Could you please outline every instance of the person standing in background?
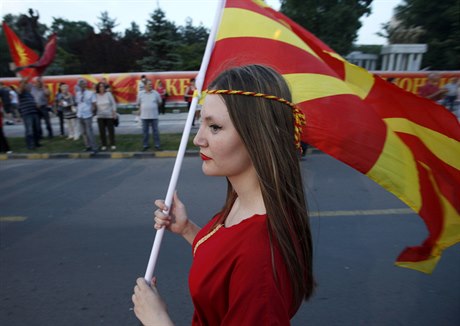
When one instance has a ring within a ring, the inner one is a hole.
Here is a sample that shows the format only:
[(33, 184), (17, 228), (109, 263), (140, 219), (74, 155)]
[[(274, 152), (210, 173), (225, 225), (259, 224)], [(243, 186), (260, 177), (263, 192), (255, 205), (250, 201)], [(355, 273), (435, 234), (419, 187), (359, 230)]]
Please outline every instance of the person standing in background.
[(3, 109), (3, 111), (5, 115), (6, 124), (9, 125), (14, 125), (14, 122), (11, 107), (11, 101), (10, 90), (7, 86), (2, 83), (4, 82), (0, 82), (0, 99), (2, 103)]
[(40, 125), (40, 120), (37, 105), (34, 98), (31, 93), (31, 86), (28, 82), (28, 78), (23, 78), (20, 82), (18, 89), (19, 107), (19, 111), (22, 117), (25, 129), (25, 136), (26, 144), (28, 149), (33, 150), (42, 145), (39, 143), (40, 137), (39, 131)]
[(96, 85), (96, 100), (95, 104), (96, 106), (97, 120), (99, 132), (101, 143), (101, 150), (103, 151), (107, 150), (107, 140), (106, 131), (108, 131), (111, 150), (116, 150), (115, 139), (115, 135), (114, 120), (116, 117), (116, 110), (117, 108), (116, 103), (110, 91), (109, 92), (102, 81)]
[(141, 75), (141, 77), (138, 83), (137, 92), (138, 94), (143, 91), (145, 91), (145, 86), (147, 82), (147, 79), (145, 75)]
[(94, 114), (95, 110), (95, 102), (96, 100), (94, 92), (88, 88), (88, 83), (84, 79), (80, 79), (78, 82), (79, 91), (76, 93), (77, 113), (77, 117), (79, 121), (80, 129), (81, 133), (82, 133), (85, 145), (85, 151), (91, 152), (93, 154), (97, 154), (97, 145), (96, 143), (92, 125), (92, 118)]
[(59, 83), (58, 90), (55, 96), (55, 112), (59, 120), (59, 122), (60, 132), (61, 136), (65, 136), (64, 123), (63, 111), (63, 107), (59, 105), (58, 100), (58, 99), (60, 96), (61, 91), (61, 87), (63, 84), (64, 83)]
[(40, 125), (39, 132), (40, 138), (43, 138), (43, 133), (41, 125), (42, 118), (45, 122), (48, 133), (48, 138), (53, 138), (53, 132), (51, 124), (50, 117), (49, 113), (50, 109), (48, 105), (49, 103), (50, 92), (48, 88), (44, 84), (41, 77), (37, 77), (31, 91), (37, 105), (38, 110), (40, 117)]
[(456, 101), (459, 89), (458, 79), (459, 78), (455, 77), (450, 79), (449, 83), (445, 84), (442, 89), (446, 91), (445, 96), (442, 102), (442, 104), (452, 112), (454, 112), (455, 107), (454, 109), (455, 101)]
[[(186, 88), (184, 94), (184, 98), (187, 103), (187, 111), (191, 110), (190, 109), (193, 98), (194, 91), (196, 90), (195, 79), (196, 78), (192, 78), (190, 81), (189, 85)], [(195, 124), (195, 120), (200, 118), (199, 117), (198, 114), (200, 113), (197, 111), (196, 110), (192, 124), (193, 127)]]
[(1, 99), (0, 100), (0, 153), (5, 153), (9, 154), (12, 153), (8, 142), (7, 139), (4, 134), (3, 129), (3, 103)]
[[(110, 83), (107, 79), (108, 78), (103, 77), (101, 81), (102, 84), (104, 85), (106, 93), (107, 92), (112, 92), (112, 87)], [(96, 85), (96, 90), (95, 90), (97, 93), (97, 87)]]
[(158, 83), (156, 90), (159, 94), (161, 97), (162, 101), (160, 105), (160, 114), (165, 114), (165, 105), (167, 94), (166, 89), (163, 84), (161, 80), (159, 80)]
[(146, 151), (149, 147), (149, 130), (152, 126), (153, 138), (156, 151), (157, 150), (161, 150), (160, 138), (158, 126), (159, 108), (160, 103), (161, 105), (161, 97), (157, 91), (153, 90), (151, 81), (147, 80), (145, 87), (145, 91), (140, 92), (137, 100), (137, 104), (139, 108), (140, 116), (142, 122), (143, 134), (143, 151)]
[(21, 120), (18, 108), (19, 106), (19, 102), (18, 95), (16, 89), (14, 85), (11, 85), (10, 88), (9, 95), (10, 93), (11, 105), (11, 109), (14, 120), (15, 118), (15, 123), (21, 123)]
[(439, 73), (435, 73), (433, 72), (428, 75), (426, 84), (418, 89), (418, 95), (422, 97), (436, 101), (441, 100), (445, 92), (445, 90), (439, 88), (440, 77)]
[[(141, 77), (137, 85), (137, 98), (139, 98), (139, 95), (143, 92), (145, 91), (145, 86), (147, 82), (147, 79), (145, 75), (141, 75)], [(134, 112), (135, 116), (134, 122), (140, 127), (142, 126), (141, 124), (141, 120), (139, 116), (139, 111)]]
[(57, 106), (59, 107), (63, 114), (63, 118), (66, 122), (68, 131), (68, 139), (72, 139), (77, 140), (79, 139), (79, 128), (78, 130), (75, 102), (72, 95), (69, 91), (69, 86), (65, 83), (61, 83), (60, 87), (60, 91), (57, 96), (56, 99)]

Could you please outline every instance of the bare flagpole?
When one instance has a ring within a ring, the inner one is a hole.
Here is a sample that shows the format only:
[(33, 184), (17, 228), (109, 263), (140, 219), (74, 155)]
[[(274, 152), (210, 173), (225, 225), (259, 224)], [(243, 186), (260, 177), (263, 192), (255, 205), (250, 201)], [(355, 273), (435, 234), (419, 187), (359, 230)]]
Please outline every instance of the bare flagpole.
[[(189, 137), (194, 116), (199, 97), (194, 95), (190, 108), (182, 136), (175, 163), (171, 177), (165, 200), (166, 207), (170, 208), (171, 206), (173, 196), (177, 183)], [(225, 4), (225, 0), (220, 0), (217, 9), (212, 28), (209, 36), (199, 72), (196, 81), (196, 85), (198, 94), (201, 94), (202, 89), (206, 73), (216, 38), (218, 29)], [(149, 260), (144, 278), (147, 283), (150, 284), (158, 257), (161, 244), (165, 229), (164, 227), (159, 230), (157, 230), (151, 252)], [(168, 210), (163, 213), (168, 214)]]

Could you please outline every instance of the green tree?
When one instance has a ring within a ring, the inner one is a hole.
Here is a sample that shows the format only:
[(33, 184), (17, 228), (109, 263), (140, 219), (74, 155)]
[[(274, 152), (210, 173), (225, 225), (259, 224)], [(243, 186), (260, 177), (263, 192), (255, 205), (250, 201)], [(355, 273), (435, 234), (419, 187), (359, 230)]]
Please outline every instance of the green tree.
[(209, 34), (209, 30), (201, 24), (197, 27), (193, 26), (193, 22), (191, 18), (186, 18), (186, 25), (178, 28), (181, 39), (181, 46), (177, 50), (177, 51), (181, 58), (182, 64), (180, 70), (190, 71), (191, 70), (199, 70)]
[(130, 28), (125, 30), (123, 39), (124, 38), (126, 40), (137, 40), (144, 39), (144, 38), (140, 29), (139, 25), (135, 22), (133, 22), (135, 21), (131, 22)]
[(81, 21), (71, 21), (60, 18), (53, 18), (53, 21), (51, 25), (51, 31), (57, 34), (57, 43), (58, 47), (55, 60), (46, 72), (49, 74), (78, 74), (88, 72), (83, 69), (82, 56), (83, 46), (90, 37), (95, 34), (92, 26), (85, 22)]
[(100, 31), (101, 34), (106, 34), (115, 38), (118, 37), (118, 34), (113, 32), (113, 29), (118, 26), (115, 19), (110, 18), (109, 15), (107, 11), (103, 11), (99, 17), (97, 18), (101, 21), (100, 22), (96, 24), (96, 25)]
[(51, 27), (51, 31), (57, 34), (58, 38), (58, 46), (62, 47), (66, 51), (78, 55), (81, 51), (79, 47), (89, 36), (95, 33), (93, 27), (87, 23), (82, 21), (71, 21), (60, 18), (54, 18)]
[[(95, 32), (94, 27), (83, 21), (71, 21), (61, 18), (54, 18), (50, 27), (38, 23), (40, 34), (43, 38), (51, 33), (56, 33), (58, 37), (58, 47), (54, 63), (48, 67), (46, 74), (50, 75), (65, 74), (104, 73), (138, 71), (199, 70), (209, 32), (202, 24), (194, 27), (192, 19), (188, 18), (183, 26), (176, 27), (174, 23), (167, 20), (164, 12), (159, 7), (151, 15), (146, 27), (146, 33), (142, 33), (138, 24), (132, 22), (130, 27), (122, 33), (116, 33), (113, 29), (117, 26), (116, 19), (111, 18), (107, 12), (102, 12), (96, 25), (99, 32)], [(0, 31), (0, 77), (14, 76), (8, 65), (11, 60), (3, 31)], [(21, 37), (21, 27), (17, 26), (21, 16), (5, 15), (2, 19)]]
[(402, 4), (396, 7), (395, 12), (395, 17), (402, 28), (410, 29), (419, 28), (423, 31), (418, 38), (418, 42), (428, 44), (428, 52), (424, 55), (422, 65), (433, 70), (438, 69), (460, 69), (460, 5), (459, 0), (429, 1), (423, 0), (405, 0)]
[(143, 69), (139, 63), (140, 60), (148, 55), (148, 53), (145, 48), (146, 39), (140, 30), (139, 26), (135, 22), (131, 22), (130, 28), (124, 31), (124, 35), (121, 39), (123, 46), (127, 51), (125, 59), (129, 64), (129, 66), (126, 71), (130, 71), (132, 72), (136, 71), (140, 71)]
[(147, 23), (146, 37), (147, 39), (146, 44), (147, 56), (138, 61), (138, 63), (144, 71), (162, 71), (177, 70), (182, 64), (179, 56), (176, 51), (180, 47), (179, 36), (176, 25), (166, 19), (164, 11), (158, 8), (151, 15)]
[(299, 24), (304, 27), (341, 55), (345, 55), (349, 53), (355, 40), (356, 40), (358, 31), (362, 25), (359, 19), (364, 15), (368, 16), (371, 12), (370, 6), (373, 0), (281, 0), (281, 9), (280, 11)]

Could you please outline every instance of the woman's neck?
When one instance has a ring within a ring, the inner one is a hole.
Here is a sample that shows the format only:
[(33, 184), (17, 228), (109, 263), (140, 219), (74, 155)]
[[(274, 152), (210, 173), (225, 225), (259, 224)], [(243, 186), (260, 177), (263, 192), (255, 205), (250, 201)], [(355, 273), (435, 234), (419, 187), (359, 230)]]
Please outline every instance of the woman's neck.
[(266, 210), (258, 179), (254, 169), (252, 167), (252, 171), (248, 171), (249, 173), (235, 177), (229, 177), (229, 180), (234, 190), (237, 194), (237, 198), (234, 203), (226, 219), (225, 224), (227, 227), (238, 224), (243, 220), (251, 217), (256, 214), (261, 215), (266, 213)]

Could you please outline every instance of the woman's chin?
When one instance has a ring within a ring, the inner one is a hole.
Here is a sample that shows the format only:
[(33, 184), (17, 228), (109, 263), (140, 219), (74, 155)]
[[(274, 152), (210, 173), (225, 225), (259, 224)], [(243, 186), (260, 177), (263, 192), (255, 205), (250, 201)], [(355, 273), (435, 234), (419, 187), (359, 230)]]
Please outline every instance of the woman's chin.
[(209, 167), (209, 163), (206, 162), (208, 161), (203, 161), (202, 168), (203, 173), (207, 176), (221, 176), (213, 168)]

